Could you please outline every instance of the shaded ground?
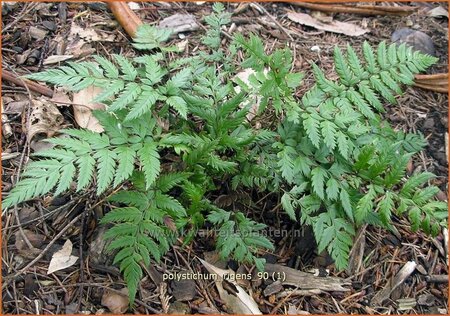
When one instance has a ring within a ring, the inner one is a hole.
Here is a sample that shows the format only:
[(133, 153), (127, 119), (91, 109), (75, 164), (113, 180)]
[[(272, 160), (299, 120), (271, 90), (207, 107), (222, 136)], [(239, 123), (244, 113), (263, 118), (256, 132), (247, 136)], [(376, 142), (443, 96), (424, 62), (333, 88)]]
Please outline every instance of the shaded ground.
[[(263, 313), (281, 313), (305, 311), (313, 314), (334, 313), (398, 313), (399, 299), (414, 298), (422, 302), (404, 313), (447, 313), (448, 282), (436, 282), (435, 276), (446, 276), (448, 272), (442, 234), (433, 239), (421, 233), (412, 233), (407, 222), (401, 218), (395, 224), (399, 234), (392, 234), (381, 229), (369, 228), (364, 233), (363, 263), (346, 272), (336, 273), (327, 256), (317, 254), (309, 232), (293, 225), (277, 206), (279, 197), (274, 194), (263, 195), (257, 192), (242, 192), (236, 199), (251, 214), (274, 229), (291, 232), (285, 236), (274, 237), (276, 248), (274, 254), (265, 254), (269, 262), (283, 264), (306, 271), (312, 268), (330, 269), (330, 274), (351, 281), (350, 291), (303, 295), (263, 295), (270, 281), (242, 284), (253, 296)], [(110, 258), (102, 254), (99, 236), (102, 231), (97, 219), (102, 216), (101, 200), (89, 193), (82, 196), (69, 195), (54, 199), (37, 200), (2, 216), (2, 240), (3, 312), (16, 314), (104, 313), (108, 310), (100, 304), (106, 290), (117, 291), (125, 286), (116, 267), (112, 267)], [(238, 30), (257, 32), (264, 40), (268, 50), (288, 44), (295, 52), (295, 68), (307, 74), (298, 95), (307, 90), (313, 82), (309, 61), (317, 61), (326, 72), (332, 73), (332, 54), (335, 44), (344, 47), (350, 42), (356, 49), (366, 40), (373, 44), (388, 40), (395, 29), (409, 25), (431, 35), (440, 61), (429, 73), (447, 72), (448, 54), (448, 22), (446, 18), (433, 18), (426, 15), (426, 9), (440, 5), (435, 3), (413, 3), (421, 9), (408, 17), (365, 17), (349, 14), (335, 14), (334, 19), (368, 26), (372, 32), (358, 37), (352, 37), (319, 31), (295, 23), (286, 19), (286, 8), (306, 13), (311, 11), (282, 3), (261, 5), (286, 29), (292, 31), (293, 41), (264, 13), (251, 5), (232, 16)], [(103, 3), (36, 4), (14, 4), (3, 9), (2, 68), (21, 74), (54, 67), (43, 63), (48, 56), (64, 54), (64, 46), (68, 46), (72, 20), (86, 29), (94, 29), (103, 36), (101, 40), (86, 40), (95, 52), (102, 55), (117, 53), (130, 56), (135, 54), (129, 44), (129, 40)], [(150, 267), (140, 286), (135, 312), (142, 313), (182, 312), (193, 313), (218, 313), (226, 310), (216, 291), (214, 284), (207, 281), (185, 284), (170, 282), (163, 286), (159, 284), (162, 273), (182, 270), (201, 271), (202, 267), (195, 256), (203, 257), (214, 252), (211, 238), (198, 238), (187, 248), (176, 247), (166, 255), (162, 265)], [(386, 118), (398, 129), (423, 133), (429, 142), (428, 148), (414, 159), (410, 171), (427, 170), (439, 175), (435, 182), (443, 192), (447, 191), (447, 158), (445, 154), (445, 139), (448, 128), (448, 96), (416, 88), (408, 88), (397, 105), (388, 108)], [(31, 145), (26, 142), (27, 126), (31, 110), (28, 99), (37, 100), (40, 96), (3, 80), (2, 85), (2, 104), (4, 108), (2, 148), (2, 192), (9, 191), (28, 156), (40, 144), (38, 134)], [(160, 4), (144, 3), (136, 12), (144, 22), (153, 22), (176, 13), (192, 13), (201, 24), (203, 17), (211, 11), (210, 4), (181, 3)], [(372, 306), (370, 301), (405, 264), (412, 259), (418, 264), (416, 271), (397, 289), (383, 306)], [(81, 259), (72, 267), (47, 275), (48, 262), (67, 238), (74, 243), (74, 253)], [(58, 106), (63, 118), (62, 126), (76, 126), (72, 106)], [(196, 50), (202, 29), (184, 34), (187, 40), (186, 53)], [(48, 31), (42, 39), (39, 34), (30, 35), (30, 26)], [(192, 298), (182, 302), (180, 288), (186, 288)], [(31, 261), (44, 250), (46, 254), (36, 264)], [(36, 251), (30, 250), (22, 235), (26, 235)], [(26, 274), (13, 277), (23, 267), (28, 267)], [(232, 262), (226, 262), (233, 269), (246, 270)], [(313, 45), (319, 46), (320, 52), (310, 51)], [(237, 10), (236, 5), (229, 4), (228, 11)], [(186, 39), (175, 38), (174, 42), (179, 43)], [(446, 193), (441, 193), (441, 199), (447, 200)], [(168, 306), (164, 298), (172, 297)], [(248, 204), (250, 198), (258, 203)]]

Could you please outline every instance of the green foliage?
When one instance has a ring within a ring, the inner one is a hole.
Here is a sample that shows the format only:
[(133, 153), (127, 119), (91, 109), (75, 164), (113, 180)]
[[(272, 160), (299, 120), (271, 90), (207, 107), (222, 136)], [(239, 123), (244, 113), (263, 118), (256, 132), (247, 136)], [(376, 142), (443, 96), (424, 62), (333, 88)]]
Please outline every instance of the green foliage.
[[(98, 196), (116, 190), (109, 200), (111, 208), (101, 221), (112, 226), (106, 234), (111, 241), (109, 248), (127, 283), (131, 302), (135, 299), (143, 268), (153, 260), (158, 262), (178, 239), (187, 244), (195, 238), (196, 232), (208, 222), (217, 229), (216, 245), (221, 256), (256, 265), (258, 269), (264, 269), (264, 260), (256, 256), (261, 249), (273, 250), (273, 244), (262, 234), (266, 226), (246, 217), (242, 211), (220, 208), (211, 202), (219, 191), (243, 188), (280, 193), (280, 202), (290, 219), (312, 226), (319, 250), (328, 250), (339, 270), (346, 267), (356, 229), (366, 223), (391, 229), (394, 216), (408, 216), (414, 230), (421, 229), (436, 236), (447, 217), (447, 204), (433, 200), (439, 189), (429, 184), (433, 177), (430, 173), (418, 173), (408, 177), (405, 172), (408, 161), (427, 144), (423, 136), (395, 131), (382, 120), (385, 101), (393, 105), (404, 84), (412, 84), (415, 74), (435, 63), (435, 58), (414, 51), (406, 46), (387, 45), (383, 42), (375, 49), (364, 42), (361, 59), (352, 47), (334, 49), (334, 63), (338, 80), (330, 80), (317, 65), (311, 65), (317, 83), (300, 98), (295, 96), (304, 74), (292, 72), (294, 56), (288, 48), (266, 52), (262, 40), (255, 35), (245, 36), (237, 34), (225, 50), (222, 46), (221, 28), (231, 20), (222, 3), (213, 5), (213, 13), (204, 19), (208, 27), (202, 42), (207, 48), (194, 56), (168, 63), (168, 52), (176, 52), (175, 48), (163, 45), (170, 37), (170, 31), (144, 25), (138, 29), (134, 47), (152, 52), (132, 59), (113, 54), (110, 58), (94, 56), (92, 61), (74, 63), (26, 76), (31, 79), (46, 82), (77, 91), (93, 85), (103, 90), (92, 100), (106, 104), (106, 111), (93, 111), (105, 132), (97, 133), (82, 129), (61, 130), (62, 136), (47, 140), (55, 147), (34, 155), (22, 174), (21, 179), (3, 200), (2, 209), (51, 193), (57, 195), (69, 190), (79, 191), (94, 190)], [(258, 114), (271, 109), (275, 120), (257, 129), (248, 118), (251, 106), (259, 102)], [(247, 84), (234, 76), (243, 69), (252, 69)], [(238, 49), (243, 51), (244, 61), (238, 60)]]
[(233, 213), (215, 208), (207, 217), (209, 221), (219, 228), (218, 231), (217, 247), (222, 258), (227, 258), (231, 257), (240, 262), (244, 261), (249, 262), (253, 262), (259, 270), (264, 270), (265, 259), (255, 257), (254, 253), (256, 253), (258, 249), (263, 248), (270, 250), (274, 250), (272, 243), (264, 236), (259, 233), (266, 225), (258, 223), (247, 218), (240, 212)]

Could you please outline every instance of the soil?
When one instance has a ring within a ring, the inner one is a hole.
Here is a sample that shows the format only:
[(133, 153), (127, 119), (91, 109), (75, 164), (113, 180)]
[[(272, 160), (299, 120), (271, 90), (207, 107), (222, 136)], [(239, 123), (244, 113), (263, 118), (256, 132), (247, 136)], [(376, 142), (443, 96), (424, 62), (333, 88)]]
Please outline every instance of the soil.
[[(311, 271), (347, 280), (350, 284), (348, 292), (328, 292), (281, 296), (262, 294), (270, 282), (242, 283), (245, 290), (251, 294), (263, 313), (307, 313), (316, 314), (335, 313), (378, 314), (415, 313), (448, 314), (447, 251), (442, 233), (432, 238), (420, 232), (412, 232), (406, 219), (400, 218), (395, 222), (396, 233), (371, 227), (361, 229), (364, 242), (355, 242), (355, 248), (362, 249), (363, 265), (341, 272), (336, 271), (327, 253), (318, 254), (310, 229), (291, 222), (277, 207), (279, 197), (275, 193), (263, 195), (253, 192), (244, 192), (237, 196), (228, 197), (246, 206), (249, 198), (260, 201), (247, 209), (250, 214), (259, 209), (258, 220), (269, 225), (270, 229), (290, 231), (286, 236), (274, 237), (276, 248), (273, 253), (264, 255), (267, 262), (281, 264), (303, 271)], [(83, 195), (69, 193), (56, 198), (47, 197), (32, 201), (2, 216), (2, 290), (3, 314), (100, 314), (112, 312), (105, 306), (104, 295), (123, 295), (124, 282), (109, 256), (103, 252), (102, 235), (105, 229), (97, 223), (103, 213), (102, 200), (89, 193)], [(328, 75), (333, 76), (333, 48), (337, 45), (344, 48), (349, 43), (358, 51), (365, 40), (374, 45), (384, 40), (389, 41), (394, 31), (407, 26), (431, 36), (439, 62), (429, 70), (428, 74), (448, 72), (448, 17), (428, 17), (427, 11), (438, 6), (448, 10), (447, 3), (409, 3), (419, 10), (408, 16), (365, 16), (343, 13), (329, 15), (336, 20), (350, 22), (370, 28), (370, 33), (355, 37), (321, 31), (292, 22), (286, 16), (287, 10), (312, 14), (311, 10), (280, 2), (258, 4), (266, 10), (260, 12), (256, 6), (226, 3), (227, 11), (236, 12), (231, 19), (242, 33), (256, 32), (262, 37), (268, 51), (288, 44), (295, 53), (295, 70), (307, 74), (298, 92), (299, 97), (314, 84), (310, 62), (315, 61)], [(85, 31), (94, 30), (100, 40), (91, 33), (83, 36), (89, 48), (71, 48), (78, 56), (73, 61), (88, 60), (93, 53), (107, 56), (114, 53), (130, 56), (135, 55), (128, 37), (104, 3), (2, 3), (2, 69), (20, 75), (58, 66), (44, 62), (51, 55), (64, 55), (64, 48), (74, 44), (69, 37), (74, 21)], [(177, 246), (166, 255), (162, 264), (149, 267), (140, 286), (135, 307), (127, 313), (218, 313), (228, 311), (213, 282), (199, 281), (192, 283), (161, 282), (163, 273), (177, 271), (202, 271), (202, 265), (194, 257), (214, 257), (214, 246), (210, 238), (199, 238), (188, 247)], [(448, 128), (448, 95), (409, 86), (396, 104), (388, 107), (384, 117), (398, 130), (422, 133), (428, 141), (427, 147), (413, 159), (409, 172), (428, 170), (438, 176), (433, 182), (441, 188), (440, 199), (447, 200), (448, 161), (446, 140)], [(2, 192), (8, 192), (15, 182), (30, 154), (43, 146), (42, 138), (50, 137), (48, 129), (37, 134), (32, 145), (27, 142), (27, 123), (33, 110), (28, 101), (39, 99), (42, 95), (2, 80)], [(140, 3), (135, 13), (145, 22), (152, 23), (177, 13), (192, 13), (200, 24), (211, 9), (210, 3), (174, 3)], [(49, 275), (45, 274), (52, 256), (68, 238), (73, 242), (72, 255), (80, 257), (74, 265)], [(370, 302), (407, 263), (413, 260), (417, 263), (416, 270), (381, 304), (375, 305)], [(77, 126), (72, 106), (59, 102), (57, 107), (64, 121), (52, 122), (54, 129)], [(188, 39), (186, 52), (195, 49), (204, 30), (201, 26), (197, 31), (183, 33), (184, 38), (173, 38), (173, 44)], [(249, 268), (231, 261), (225, 262), (217, 261), (216, 266), (247, 272)], [(268, 14), (293, 34), (292, 42)], [(411, 297), (415, 303), (405, 309), (400, 308)], [(36, 262), (32, 261), (43, 252), (43, 257)], [(310, 49), (318, 45), (319, 52)], [(376, 5), (394, 5), (387, 2)], [(26, 272), (18, 275), (24, 267)]]

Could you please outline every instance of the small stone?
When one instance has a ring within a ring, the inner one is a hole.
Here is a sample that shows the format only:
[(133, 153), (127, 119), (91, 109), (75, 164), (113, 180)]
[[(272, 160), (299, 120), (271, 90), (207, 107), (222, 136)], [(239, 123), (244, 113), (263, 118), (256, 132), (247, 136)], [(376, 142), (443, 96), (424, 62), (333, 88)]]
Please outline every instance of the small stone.
[(448, 198), (447, 194), (444, 192), (440, 190), (437, 194), (436, 196), (439, 201), (446, 201)]
[(433, 118), (427, 118), (424, 123), (423, 126), (424, 129), (432, 129), (434, 127), (435, 123)]
[[(429, 55), (435, 55), (435, 49), (434, 44), (430, 36), (429, 36), (423, 32), (419, 31), (409, 28), (402, 28), (397, 30), (392, 34), (391, 38), (392, 42), (399, 44), (404, 43), (416, 50)], [(415, 24), (412, 28), (416, 28)]]
[(178, 273), (179, 276), (185, 275), (186, 277), (185, 279), (181, 278), (181, 280), (177, 281), (177, 280), (172, 282), (171, 286), (172, 290), (172, 294), (177, 301), (189, 301), (193, 299), (196, 295), (197, 293), (195, 280), (187, 279), (190, 273), (191, 272), (185, 271), (183, 271)]
[(320, 52), (321, 50), (319, 46), (317, 45), (312, 46), (310, 49), (312, 52)]

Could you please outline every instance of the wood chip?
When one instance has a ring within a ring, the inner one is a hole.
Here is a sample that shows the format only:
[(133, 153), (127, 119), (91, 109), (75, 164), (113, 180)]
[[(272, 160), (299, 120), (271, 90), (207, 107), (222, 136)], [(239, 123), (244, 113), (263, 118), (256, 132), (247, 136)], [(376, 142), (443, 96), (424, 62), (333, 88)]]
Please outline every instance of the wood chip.
[(29, 33), (31, 38), (38, 40), (43, 40), (47, 36), (48, 32), (49, 31), (45, 30), (32, 26), (29, 29)]
[(163, 19), (159, 24), (159, 28), (164, 28), (171, 29), (175, 35), (182, 32), (193, 31), (197, 30), (199, 27), (194, 16), (190, 14), (176, 14)]
[(334, 291), (348, 291), (351, 289), (343, 287), (350, 284), (350, 283), (341, 278), (333, 277), (317, 277), (309, 273), (304, 272), (300, 271), (284, 266), (277, 264), (271, 264), (267, 263), (265, 267), (265, 271), (270, 275), (278, 275), (278, 274), (282, 276), (282, 284), (296, 286), (300, 289), (310, 290), (313, 289), (333, 292)]

